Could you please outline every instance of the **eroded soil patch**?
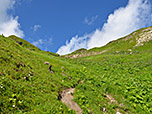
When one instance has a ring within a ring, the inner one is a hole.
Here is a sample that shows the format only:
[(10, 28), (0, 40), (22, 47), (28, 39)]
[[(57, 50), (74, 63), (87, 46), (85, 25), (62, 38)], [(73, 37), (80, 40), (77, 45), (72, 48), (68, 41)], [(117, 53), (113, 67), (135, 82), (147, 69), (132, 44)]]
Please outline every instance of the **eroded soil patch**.
[(67, 106), (72, 110), (75, 110), (76, 114), (82, 114), (82, 110), (78, 105), (78, 104), (71, 99), (75, 98), (73, 96), (75, 89), (76, 88), (71, 88), (63, 90), (61, 94), (59, 95), (61, 98), (62, 103), (63, 103)]

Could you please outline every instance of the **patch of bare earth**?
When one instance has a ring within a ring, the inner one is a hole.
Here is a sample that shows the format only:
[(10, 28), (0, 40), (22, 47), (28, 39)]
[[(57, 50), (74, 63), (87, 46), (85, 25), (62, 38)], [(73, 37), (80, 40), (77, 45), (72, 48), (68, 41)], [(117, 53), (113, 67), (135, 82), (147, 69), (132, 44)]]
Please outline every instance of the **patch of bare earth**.
[(68, 88), (70, 89), (66, 89), (62, 91), (61, 95), (61, 99), (62, 103), (63, 103), (72, 110), (73, 110), (77, 113), (75, 114), (82, 114), (82, 110), (78, 105), (78, 104), (71, 99), (75, 98), (73, 96), (75, 89), (73, 88)]
[(107, 94), (106, 93), (106, 97), (110, 100), (110, 103), (114, 103), (112, 102), (117, 103), (117, 101), (111, 96)]
[[(110, 101), (109, 104), (113, 103), (117, 104), (119, 103), (115, 100), (116, 99), (111, 96), (112, 95), (106, 94), (107, 99), (111, 100)], [(119, 109), (116, 109), (116, 114), (122, 114)], [(104, 106), (103, 111), (105, 113), (107, 113), (107, 110)], [(122, 105), (124, 104), (119, 104), (119, 106)]]
[(84, 57), (95, 55), (99, 55), (108, 51), (109, 50), (104, 50), (100, 52), (95, 52), (83, 53), (79, 54), (69, 55), (65, 56), (65, 57), (73, 59), (75, 58)]

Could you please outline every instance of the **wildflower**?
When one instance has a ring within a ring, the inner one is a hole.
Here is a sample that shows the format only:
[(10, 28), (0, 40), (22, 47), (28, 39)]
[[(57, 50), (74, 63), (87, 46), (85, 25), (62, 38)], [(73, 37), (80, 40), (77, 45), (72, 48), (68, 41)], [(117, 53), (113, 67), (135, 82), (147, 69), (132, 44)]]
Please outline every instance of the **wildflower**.
[(3, 88), (3, 86), (0, 87)]
[(12, 106), (15, 107), (15, 105)]

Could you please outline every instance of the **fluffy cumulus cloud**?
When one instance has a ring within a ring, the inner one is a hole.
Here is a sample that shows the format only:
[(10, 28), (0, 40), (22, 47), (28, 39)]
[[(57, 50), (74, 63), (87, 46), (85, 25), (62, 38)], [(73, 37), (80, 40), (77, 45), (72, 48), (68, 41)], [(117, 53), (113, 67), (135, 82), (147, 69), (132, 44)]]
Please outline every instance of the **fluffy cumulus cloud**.
[[(80, 48), (84, 48), (89, 49), (95, 47), (99, 47), (104, 45), (111, 41), (124, 36), (138, 29), (143, 27), (150, 26), (152, 23), (152, 7), (150, 1), (151, 0), (129, 0), (128, 5), (127, 3), (126, 7), (120, 7), (120, 8), (115, 10), (112, 14), (109, 15), (107, 21), (103, 26), (101, 29), (96, 29), (93, 33), (89, 35), (86, 35), (83, 37), (75, 37), (70, 40), (70, 42), (65, 42), (67, 43), (63, 46), (61, 46), (57, 52), (58, 53), (62, 55), (70, 53)], [(86, 38), (85, 38), (86, 36), (88, 37)]]
[(21, 37), (25, 36), (24, 35), (22, 30), (20, 30), (20, 25), (18, 21), (18, 16), (14, 17), (12, 15), (8, 14), (8, 10), (13, 10), (15, 2), (15, 0), (0, 0), (0, 34), (4, 34), (5, 36), (14, 35)]
[(61, 54), (62, 55), (70, 53), (74, 51), (83, 47), (85, 47), (86, 48), (88, 44), (87, 39), (88, 41), (88, 39), (91, 35), (92, 34), (89, 35), (87, 34), (81, 37), (76, 36), (71, 39), (70, 42), (66, 41), (66, 45), (62, 46), (59, 48), (57, 53)]

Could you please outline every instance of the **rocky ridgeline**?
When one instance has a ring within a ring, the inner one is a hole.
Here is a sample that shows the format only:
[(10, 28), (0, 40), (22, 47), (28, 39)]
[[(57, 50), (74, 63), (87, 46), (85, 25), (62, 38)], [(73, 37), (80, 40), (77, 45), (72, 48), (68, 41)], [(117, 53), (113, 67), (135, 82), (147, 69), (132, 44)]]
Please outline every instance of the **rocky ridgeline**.
[[(130, 42), (128, 43), (135, 42), (135, 44), (131, 46), (133, 47), (131, 48), (139, 46), (143, 46), (145, 42), (150, 42), (148, 41), (152, 40), (152, 27), (147, 27), (149, 28), (139, 30), (134, 32), (129, 35), (125, 37), (124, 38), (109, 42), (107, 45), (111, 44), (113, 43), (114, 45), (118, 43), (125, 42), (128, 40), (130, 40)], [(113, 46), (109, 49), (105, 49), (100, 51), (91, 51), (84, 49), (80, 49), (76, 51), (75, 52), (64, 56), (65, 57), (73, 59), (76, 58), (91, 56), (95, 55), (99, 55), (109, 51), (112, 49), (117, 49), (117, 47)], [(115, 52), (118, 53), (118, 51)], [(129, 48), (128, 50), (130, 50)]]
[(143, 32), (138, 35), (140, 36), (136, 38), (137, 44), (134, 46), (140, 46), (144, 45), (144, 42), (148, 42), (148, 41), (152, 40), (152, 28), (149, 28), (145, 29), (142, 31)]

